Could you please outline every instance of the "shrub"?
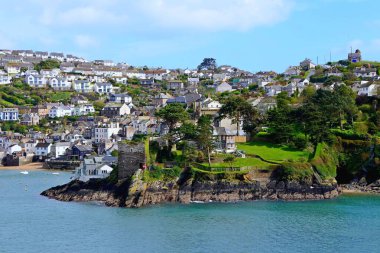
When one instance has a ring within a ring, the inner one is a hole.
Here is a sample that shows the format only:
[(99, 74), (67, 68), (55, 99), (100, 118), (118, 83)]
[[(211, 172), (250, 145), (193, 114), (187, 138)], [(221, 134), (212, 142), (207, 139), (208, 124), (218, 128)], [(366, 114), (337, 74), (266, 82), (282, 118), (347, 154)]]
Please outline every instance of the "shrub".
[(308, 163), (300, 163), (286, 162), (282, 164), (280, 178), (285, 181), (298, 181), (298, 182), (311, 184), (313, 179), (313, 173), (314, 173), (310, 164)]

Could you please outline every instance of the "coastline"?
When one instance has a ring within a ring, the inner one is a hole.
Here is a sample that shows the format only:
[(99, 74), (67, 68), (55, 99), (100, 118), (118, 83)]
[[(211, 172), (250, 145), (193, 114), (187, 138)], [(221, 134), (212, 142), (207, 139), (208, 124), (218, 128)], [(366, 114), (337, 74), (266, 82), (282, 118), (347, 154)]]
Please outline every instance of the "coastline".
[(343, 184), (339, 185), (339, 191), (341, 194), (354, 195), (379, 195), (380, 193), (380, 180), (368, 185), (350, 184)]
[(233, 203), (243, 201), (266, 200), (297, 201), (330, 199), (335, 198), (340, 194), (336, 185), (310, 185), (297, 182), (287, 182), (274, 180), (264, 184), (257, 182), (235, 181), (227, 182), (222, 180), (206, 181), (202, 181), (190, 180), (182, 184), (175, 181), (159, 181), (147, 183), (135, 178), (131, 183), (129, 180), (119, 181), (115, 184), (103, 180), (91, 180), (87, 182), (76, 181), (72, 181), (67, 184), (51, 188), (41, 193), (44, 196), (61, 201), (68, 201), (83, 202), (98, 201), (104, 203), (108, 206), (132, 208), (136, 208), (161, 204), (175, 203), (186, 204), (197, 202), (207, 203), (210, 202), (216, 202)]
[(45, 169), (44, 168), (43, 163), (39, 162), (34, 162), (36, 163), (32, 163), (19, 166), (0, 166), (0, 170), (24, 170), (28, 171), (37, 170), (47, 170)]

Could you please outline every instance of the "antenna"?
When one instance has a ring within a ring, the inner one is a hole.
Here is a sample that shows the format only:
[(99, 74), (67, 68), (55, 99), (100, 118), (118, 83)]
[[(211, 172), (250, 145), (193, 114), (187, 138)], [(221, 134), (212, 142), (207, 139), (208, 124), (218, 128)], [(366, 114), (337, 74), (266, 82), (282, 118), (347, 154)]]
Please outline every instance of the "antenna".
[(332, 54), (330, 50), (330, 63), (332, 63)]

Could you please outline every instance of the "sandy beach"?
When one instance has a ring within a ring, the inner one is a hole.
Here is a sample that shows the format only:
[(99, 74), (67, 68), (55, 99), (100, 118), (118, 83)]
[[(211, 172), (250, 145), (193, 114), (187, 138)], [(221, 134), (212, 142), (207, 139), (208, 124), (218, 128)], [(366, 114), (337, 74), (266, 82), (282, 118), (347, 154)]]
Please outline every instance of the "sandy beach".
[(0, 166), (0, 170), (39, 170), (43, 169), (43, 163), (35, 162), (37, 163), (32, 163), (20, 166)]

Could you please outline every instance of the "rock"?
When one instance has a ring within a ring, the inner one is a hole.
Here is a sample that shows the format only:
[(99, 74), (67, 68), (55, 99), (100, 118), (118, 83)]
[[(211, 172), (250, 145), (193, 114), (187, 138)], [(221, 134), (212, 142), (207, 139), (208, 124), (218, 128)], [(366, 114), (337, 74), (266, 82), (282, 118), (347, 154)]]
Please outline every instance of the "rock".
[(367, 181), (365, 177), (363, 177), (359, 180), (358, 184), (361, 186), (366, 186), (367, 185)]
[(176, 181), (164, 182), (158, 181), (150, 183), (146, 183), (134, 176), (132, 183), (126, 180), (120, 181), (115, 185), (109, 184), (106, 180), (89, 182), (84, 183), (78, 181), (74, 181), (62, 186), (54, 187), (42, 193), (42, 195), (62, 201), (99, 201), (103, 202), (108, 206), (113, 206), (134, 208), (164, 203), (190, 203), (195, 201), (210, 202), (229, 202), (248, 201), (261, 199), (276, 200), (280, 199), (292, 201), (335, 198), (339, 194), (336, 185), (322, 185), (314, 184), (313, 186), (296, 182), (288, 182), (272, 180), (267, 185), (261, 184), (257, 181), (228, 181), (224, 180), (204, 181), (196, 181), (191, 179), (178, 185)]

